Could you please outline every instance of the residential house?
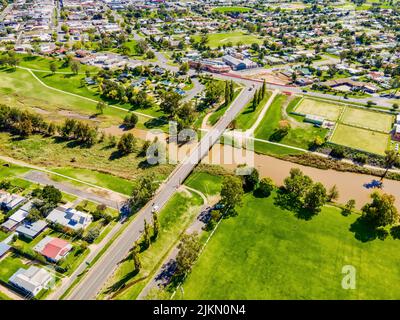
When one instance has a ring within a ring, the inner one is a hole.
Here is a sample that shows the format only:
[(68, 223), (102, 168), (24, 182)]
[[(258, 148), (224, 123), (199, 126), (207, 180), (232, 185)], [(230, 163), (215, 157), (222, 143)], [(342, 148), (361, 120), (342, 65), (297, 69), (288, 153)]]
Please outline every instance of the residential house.
[(2, 192), (1, 194), (0, 192), (0, 206), (5, 209), (7, 210), (11, 210), (15, 209), (18, 205), (22, 204), (23, 200), (24, 202), (26, 198), (18, 195), (6, 193)]
[(33, 239), (35, 238), (42, 232), (46, 229), (47, 225), (46, 221), (42, 220), (37, 220), (39, 221), (31, 222), (26, 222), (18, 227), (17, 227), (16, 231), (19, 235), (29, 239)]
[(53, 279), (50, 273), (44, 269), (35, 266), (31, 266), (27, 269), (20, 268), (17, 272), (13, 274), (9, 280), (9, 283), (22, 291), (31, 295), (35, 296), (44, 289), (48, 289), (49, 285)]
[(12, 247), (7, 244), (3, 242), (0, 242), (0, 260), (11, 248)]
[(72, 249), (72, 245), (68, 242), (64, 240), (57, 238), (47, 236), (36, 245), (33, 249), (41, 254), (49, 260), (53, 262), (58, 262), (60, 259), (65, 258)]
[(84, 213), (75, 209), (71, 208), (66, 209), (61, 207), (59, 207), (50, 212), (46, 219), (53, 223), (57, 223), (65, 227), (75, 230), (84, 229), (91, 223), (93, 218), (90, 214)]

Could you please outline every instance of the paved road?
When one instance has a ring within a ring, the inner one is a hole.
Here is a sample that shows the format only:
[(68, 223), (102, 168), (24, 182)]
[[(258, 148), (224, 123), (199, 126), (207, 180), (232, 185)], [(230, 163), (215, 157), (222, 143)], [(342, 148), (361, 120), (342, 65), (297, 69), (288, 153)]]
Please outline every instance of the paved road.
[(118, 196), (119, 200), (115, 200), (107, 199), (105, 192), (107, 191), (102, 191), (103, 194), (97, 194), (93, 192), (88, 191), (79, 189), (68, 184), (63, 182), (57, 182), (50, 179), (46, 173), (34, 170), (27, 172), (23, 177), (23, 179), (30, 181), (34, 183), (38, 183), (44, 185), (52, 185), (62, 191), (76, 196), (80, 198), (89, 200), (93, 201), (97, 203), (103, 204), (109, 207), (119, 210), (124, 200), (128, 199), (121, 196)]
[(168, 179), (159, 189), (153, 200), (146, 205), (137, 215), (136, 219), (125, 229), (121, 236), (116, 239), (110, 247), (93, 267), (88, 272), (88, 273), (74, 289), (67, 299), (76, 300), (85, 300), (94, 299), (103, 286), (106, 281), (112, 274), (120, 261), (126, 257), (133, 244), (139, 237), (143, 229), (144, 221), (151, 221), (151, 214), (152, 203), (155, 203), (161, 209), (172, 196), (176, 190), (191, 172), (194, 168), (207, 154), (212, 146), (217, 142), (224, 131), (235, 117), (250, 100), (255, 91), (248, 91), (246, 87), (235, 100), (225, 114), (212, 129), (204, 137), (197, 145), (193, 151), (171, 174)]

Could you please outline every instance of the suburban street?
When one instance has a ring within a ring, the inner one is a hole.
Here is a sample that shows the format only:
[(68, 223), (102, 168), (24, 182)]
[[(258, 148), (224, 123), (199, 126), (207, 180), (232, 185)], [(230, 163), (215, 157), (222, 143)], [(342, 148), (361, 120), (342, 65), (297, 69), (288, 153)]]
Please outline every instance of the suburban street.
[(176, 168), (171, 174), (166, 182), (161, 185), (153, 200), (144, 207), (141, 211), (137, 213), (137, 217), (115, 241), (94, 266), (89, 270), (87, 274), (73, 290), (67, 298), (73, 300), (95, 299), (107, 279), (111, 276), (118, 264), (129, 252), (134, 242), (139, 238), (142, 231), (145, 220), (150, 221), (152, 214), (152, 205), (153, 203), (161, 209), (172, 196), (198, 163), (206, 156), (209, 150), (219, 139), (231, 122), (252, 97), (254, 92), (245, 88), (239, 96), (235, 99), (230, 107), (222, 118), (218, 122), (213, 129), (208, 132), (198, 144), (191, 154), (180, 164)]

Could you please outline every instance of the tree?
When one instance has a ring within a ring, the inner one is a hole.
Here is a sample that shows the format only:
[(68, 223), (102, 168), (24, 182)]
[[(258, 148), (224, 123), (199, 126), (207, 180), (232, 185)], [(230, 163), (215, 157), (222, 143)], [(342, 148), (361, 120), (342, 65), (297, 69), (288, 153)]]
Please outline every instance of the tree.
[(62, 194), (60, 190), (51, 185), (46, 185), (43, 189), (41, 194), (41, 198), (47, 202), (53, 204), (53, 205), (57, 205), (61, 200), (62, 198)]
[(211, 81), (206, 85), (205, 92), (205, 103), (208, 104), (212, 105), (218, 102), (221, 98), (224, 92), (224, 89), (221, 83), (215, 81)]
[(31, 222), (34, 222), (42, 219), (43, 218), (40, 211), (37, 208), (33, 207), (29, 212), (28, 217), (27, 215), (27, 220)]
[(345, 215), (349, 215), (352, 211), (353, 210), (354, 210), (356, 202), (354, 199), (350, 199), (350, 201), (349, 199), (342, 210), (342, 213)]
[(398, 164), (400, 161), (400, 155), (397, 151), (393, 150), (386, 150), (385, 153), (385, 158), (384, 160), (386, 169), (384, 173), (381, 178), (381, 181), (385, 178), (390, 168), (392, 168), (392, 166)]
[(194, 233), (189, 235), (184, 234), (181, 241), (178, 246), (179, 251), (176, 258), (176, 271), (175, 276), (181, 276), (189, 272), (197, 258), (202, 246), (197, 234), (198, 233)]
[(161, 97), (160, 109), (166, 114), (170, 116), (171, 117), (175, 115), (176, 111), (180, 108), (182, 97), (180, 94), (174, 91), (166, 91)]
[(181, 65), (179, 69), (179, 71), (183, 74), (187, 74), (189, 70), (189, 64), (186, 62), (182, 64)]
[(155, 53), (153, 51), (149, 50), (146, 52), (146, 59), (149, 59), (150, 60), (155, 58)]
[(395, 205), (395, 196), (375, 191), (370, 196), (373, 202), (363, 206), (362, 210), (364, 218), (368, 221), (375, 227), (383, 227), (388, 225), (392, 225), (399, 222), (399, 215), (397, 209)]
[(72, 61), (70, 67), (72, 72), (76, 75), (79, 73), (80, 65), (79, 67), (79, 62), (75, 61)]
[(132, 153), (134, 151), (136, 144), (136, 139), (133, 135), (132, 133), (126, 133), (122, 135), (118, 143), (117, 147), (119, 152), (125, 155), (128, 154)]
[(264, 99), (266, 94), (266, 83), (265, 79), (264, 79), (261, 91), (262, 93), (262, 99)]
[(139, 246), (136, 242), (134, 246), (132, 249), (132, 258), (134, 262), (135, 271), (137, 274), (140, 270), (142, 265), (141, 266), (141, 262), (139, 252)]
[(320, 183), (315, 183), (307, 192), (304, 198), (304, 207), (308, 210), (313, 213), (316, 213), (320, 211), (322, 206), (326, 203), (326, 197), (327, 199), (326, 191), (325, 187)]
[(156, 212), (154, 212), (153, 215), (153, 239), (156, 240), (158, 236), (160, 227), (158, 219), (158, 216)]
[(331, 189), (329, 191), (327, 196), (327, 200), (330, 202), (331, 202), (338, 199), (339, 195), (339, 193), (338, 189), (336, 185), (333, 185)]
[(220, 194), (221, 196), (221, 204), (223, 204), (227, 212), (235, 213), (235, 206), (242, 206), (242, 198), (244, 193), (242, 181), (236, 176), (226, 176), (223, 181)]
[(107, 105), (102, 101), (98, 102), (96, 106), (96, 110), (97, 110), (99, 114), (103, 114), (104, 113), (104, 109), (105, 109)]
[(138, 121), (138, 116), (136, 114), (132, 113), (131, 113), (127, 115), (126, 115), (124, 119), (123, 124), (126, 128), (131, 129), (135, 127)]
[(133, 189), (131, 197), (128, 201), (129, 206), (132, 212), (146, 204), (152, 197), (158, 185), (154, 183), (155, 178), (154, 174), (149, 174), (141, 176), (134, 181)]
[(253, 168), (252, 167), (251, 173), (248, 175), (244, 175), (243, 178), (243, 187), (244, 191), (248, 192), (252, 191), (257, 187), (259, 180), (259, 173), (257, 169)]
[(297, 168), (292, 168), (290, 171), (290, 176), (284, 179), (284, 188), (286, 192), (289, 196), (290, 204), (293, 206), (299, 205), (300, 206), (302, 205), (303, 199), (308, 190), (312, 186), (312, 182), (311, 178), (303, 174), (301, 170)]
[(274, 183), (271, 178), (264, 178), (260, 180), (258, 190), (257, 190), (260, 195), (264, 197), (268, 197), (271, 193), (273, 190), (275, 186)]
[(145, 248), (148, 248), (150, 245), (150, 228), (147, 222), (147, 220), (144, 220), (144, 224), (143, 239), (143, 243)]
[(52, 72), (53, 76), (57, 70), (57, 66), (55, 62), (53, 61), (51, 61), (49, 66), (50, 70)]

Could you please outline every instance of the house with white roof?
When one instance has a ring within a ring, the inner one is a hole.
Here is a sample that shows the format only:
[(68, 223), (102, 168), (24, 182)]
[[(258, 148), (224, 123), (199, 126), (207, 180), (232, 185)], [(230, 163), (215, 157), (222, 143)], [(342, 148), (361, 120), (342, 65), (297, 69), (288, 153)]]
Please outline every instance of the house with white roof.
[(9, 219), (1, 225), (2, 228), (8, 231), (12, 231), (16, 229), (25, 220), (29, 213), (29, 212), (33, 205), (33, 202), (29, 202), (25, 204), (9, 217)]
[(65, 227), (75, 230), (84, 229), (91, 223), (93, 219), (90, 214), (84, 213), (75, 209), (71, 208), (66, 209), (61, 207), (59, 207), (50, 212), (46, 219), (53, 223), (57, 223)]
[(35, 296), (44, 289), (48, 289), (51, 282), (53, 278), (49, 272), (44, 269), (39, 268), (35, 266), (32, 266), (27, 269), (20, 268), (17, 272), (13, 274), (9, 280), (9, 283), (20, 290), (31, 295)]

